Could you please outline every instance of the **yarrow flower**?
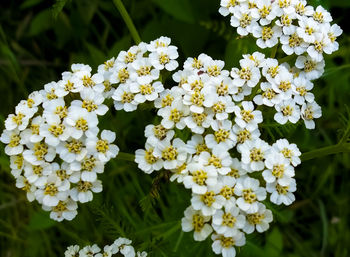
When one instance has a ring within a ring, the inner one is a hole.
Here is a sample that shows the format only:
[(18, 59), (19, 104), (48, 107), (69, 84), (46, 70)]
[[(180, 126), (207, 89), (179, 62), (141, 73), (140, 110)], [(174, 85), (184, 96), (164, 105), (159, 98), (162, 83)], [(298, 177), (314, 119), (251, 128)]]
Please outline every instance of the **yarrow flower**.
[(111, 245), (105, 245), (102, 249), (95, 244), (86, 246), (82, 248), (77, 245), (72, 245), (68, 247), (64, 254), (65, 257), (73, 257), (77, 256), (82, 257), (109, 257), (113, 256), (136, 257), (148, 257), (146, 252), (135, 251), (135, 248), (131, 245), (132, 241), (126, 238), (120, 237), (114, 241)]

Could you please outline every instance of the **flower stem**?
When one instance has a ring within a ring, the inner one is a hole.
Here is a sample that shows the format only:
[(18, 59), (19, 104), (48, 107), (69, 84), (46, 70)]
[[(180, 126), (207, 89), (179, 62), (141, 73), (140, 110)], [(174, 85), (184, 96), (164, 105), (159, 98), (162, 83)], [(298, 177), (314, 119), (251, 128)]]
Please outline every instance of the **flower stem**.
[(135, 158), (135, 155), (133, 154), (123, 152), (119, 152), (116, 158), (118, 160), (122, 160), (127, 161), (134, 162)]
[(117, 8), (121, 15), (128, 28), (133, 39), (136, 44), (139, 44), (141, 41), (141, 39), (137, 30), (134, 24), (121, 0), (113, 0), (113, 2)]
[(335, 145), (329, 146), (322, 148), (310, 151), (302, 154), (301, 156), (301, 160), (304, 161), (322, 157), (325, 156), (339, 153), (350, 152), (350, 143), (341, 143)]

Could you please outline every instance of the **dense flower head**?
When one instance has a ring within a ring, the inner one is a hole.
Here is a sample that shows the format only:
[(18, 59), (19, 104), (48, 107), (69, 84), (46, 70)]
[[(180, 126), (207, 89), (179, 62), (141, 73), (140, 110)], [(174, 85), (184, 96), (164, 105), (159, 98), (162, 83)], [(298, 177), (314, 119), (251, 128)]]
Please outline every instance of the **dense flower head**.
[(100, 116), (105, 114), (109, 108), (104, 104), (105, 98), (103, 93), (105, 89), (103, 77), (98, 74), (91, 74), (91, 69), (88, 65), (78, 64), (73, 64), (70, 71), (63, 73), (60, 81), (47, 83), (42, 90), (31, 93), (27, 99), (20, 102), (15, 109), (15, 114), (10, 114), (5, 123), (5, 129), (1, 136), (1, 141), (6, 144), (5, 153), (10, 156), (12, 173), (16, 180), (16, 186), (26, 192), (29, 201), (38, 201), (46, 211), (50, 211), (50, 217), (58, 221), (71, 220), (77, 215), (78, 202), (84, 203), (93, 200), (93, 193), (102, 192), (102, 184), (96, 175), (103, 172), (105, 163), (118, 154), (119, 148), (113, 144), (115, 133), (107, 130), (100, 131), (98, 125)]
[[(70, 71), (63, 72), (61, 81), (47, 83), (42, 90), (31, 93), (27, 100), (23, 100), (16, 106), (14, 114), (10, 114), (5, 122), (5, 129), (2, 134), (0, 140), (6, 144), (5, 153), (10, 156), (12, 173), (16, 180), (16, 186), (24, 190), (29, 201), (38, 201), (46, 211), (50, 211), (50, 217), (58, 221), (71, 220), (77, 215), (78, 202), (84, 203), (93, 200), (93, 193), (102, 192), (102, 182), (98, 179), (97, 175), (104, 172), (104, 166), (111, 159), (116, 157), (119, 151), (118, 146), (112, 143), (117, 139), (114, 132), (107, 130), (100, 131), (99, 124), (99, 117), (105, 115), (109, 109), (104, 103), (106, 99), (113, 98), (117, 110), (131, 111), (136, 109), (138, 104), (148, 101), (154, 101), (164, 90), (162, 83), (159, 78), (160, 71), (165, 69), (171, 71), (177, 68), (177, 48), (170, 45), (170, 38), (162, 37), (149, 43), (141, 43), (137, 46), (133, 46), (127, 51), (121, 51), (116, 58), (112, 58), (98, 67), (98, 72), (93, 74), (90, 66), (83, 64), (73, 64)], [(173, 165), (174, 161), (169, 160), (169, 165)]]
[(98, 245), (94, 244), (95, 245), (89, 245), (82, 248), (77, 245), (72, 245), (68, 247), (64, 254), (65, 257), (77, 257), (75, 256), (84, 257), (109, 257), (113, 256), (136, 257), (147, 257), (147, 253), (143, 252), (135, 251), (134, 247), (131, 245), (132, 241), (126, 238), (120, 237), (114, 241), (111, 245), (105, 245), (102, 250)]
[[(273, 119), (280, 124), (304, 122), (307, 129), (315, 129), (314, 119), (321, 117), (321, 107), (315, 102), (315, 98), (311, 91), (314, 86), (313, 81), (323, 74), (325, 65), (323, 54), (330, 54), (338, 49), (337, 37), (343, 32), (337, 24), (331, 25), (332, 18), (328, 12), (321, 7), (313, 8), (301, 0), (285, 1), (258, 0), (254, 1), (239, 0), (241, 1), (222, 0), (219, 12), (224, 16), (231, 15), (231, 24), (241, 36), (252, 35), (257, 38), (257, 45), (261, 48), (280, 47), (285, 55), (295, 55), (295, 58), (285, 58), (282, 62), (275, 58), (267, 58), (263, 53), (257, 52), (243, 56), (239, 63), (240, 67), (227, 70), (223, 61), (213, 59), (204, 53), (195, 58), (187, 58), (182, 69), (175, 72), (172, 77), (176, 85), (162, 92), (154, 102), (160, 120), (159, 124), (150, 124), (145, 130), (146, 150), (139, 149), (136, 153), (136, 161), (140, 169), (149, 174), (162, 169), (171, 170), (171, 181), (183, 182), (184, 187), (192, 191), (191, 205), (185, 210), (182, 227), (185, 232), (193, 231), (195, 241), (203, 241), (211, 235), (213, 252), (225, 256), (235, 256), (236, 252), (235, 247), (245, 245), (245, 235), (256, 231), (260, 233), (266, 231), (273, 219), (272, 213), (262, 201), (269, 201), (278, 205), (291, 205), (295, 200), (294, 192), (296, 191), (295, 169), (300, 163), (300, 152), (296, 145), (283, 138), (269, 144), (261, 137), (265, 115), (269, 115), (264, 105), (274, 112)], [(154, 133), (149, 133), (152, 126)]]

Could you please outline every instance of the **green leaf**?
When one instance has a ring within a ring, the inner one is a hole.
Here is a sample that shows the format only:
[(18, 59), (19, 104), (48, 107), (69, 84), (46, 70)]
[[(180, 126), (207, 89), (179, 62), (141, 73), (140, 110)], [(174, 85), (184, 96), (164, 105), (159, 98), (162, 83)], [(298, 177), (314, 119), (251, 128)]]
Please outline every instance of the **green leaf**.
[(50, 10), (45, 10), (36, 15), (35, 17), (31, 23), (29, 31), (29, 33), (32, 37), (33, 36), (37, 35), (44, 31), (49, 29), (51, 27), (52, 23), (52, 12), (51, 14)]
[(192, 8), (191, 9), (190, 1), (184, 0), (165, 0), (167, 1), (161, 0), (153, 0), (161, 9), (170, 15), (179, 20), (189, 23), (193, 23), (196, 21), (195, 20)]
[(61, 12), (68, 1), (69, 0), (56, 0), (56, 2), (52, 7), (52, 11), (54, 19), (55, 18), (57, 18), (57, 17)]
[(266, 256), (273, 257), (277, 257), (281, 256), (283, 245), (282, 235), (277, 227), (275, 227), (272, 231), (267, 237), (267, 240), (265, 248), (266, 254)]
[(42, 210), (38, 211), (39, 212), (34, 213), (30, 220), (28, 225), (28, 229), (33, 231), (34, 230), (40, 230), (44, 229), (49, 228), (55, 225), (56, 223), (54, 220), (50, 219), (49, 214), (49, 213)]
[(27, 0), (25, 1), (20, 5), (20, 9), (24, 9), (32, 7), (41, 3), (44, 0)]

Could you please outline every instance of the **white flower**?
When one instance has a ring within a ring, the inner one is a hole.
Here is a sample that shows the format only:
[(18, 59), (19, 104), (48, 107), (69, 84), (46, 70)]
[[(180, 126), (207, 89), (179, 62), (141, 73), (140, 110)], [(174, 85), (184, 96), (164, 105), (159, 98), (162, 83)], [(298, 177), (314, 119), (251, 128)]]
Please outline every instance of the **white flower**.
[(75, 106), (71, 106), (68, 110), (68, 114), (66, 118), (65, 119), (65, 123), (73, 128), (72, 129), (70, 136), (76, 139), (77, 139), (81, 138), (84, 134), (88, 137), (95, 137), (97, 134), (99, 130), (97, 126), (98, 122), (97, 116), (94, 112), (89, 112), (84, 108), (79, 107)]
[(300, 76), (304, 75), (308, 80), (313, 80), (319, 78), (324, 72), (325, 62), (323, 59), (321, 62), (317, 62), (313, 60), (310, 56), (304, 57), (306, 56), (298, 56), (295, 66), (299, 69), (303, 70), (300, 75)]
[(74, 201), (78, 201), (82, 203), (92, 201), (93, 197), (93, 193), (91, 192), (98, 193), (102, 191), (102, 184), (100, 180), (97, 180), (93, 182), (83, 181), (82, 180), (78, 182), (76, 187), (72, 188), (70, 191), (70, 196)]
[(38, 185), (38, 189), (35, 193), (35, 196), (39, 203), (43, 203), (42, 204), (50, 207), (57, 206), (60, 200), (61, 201), (66, 201), (68, 197), (68, 191), (70, 187), (70, 183), (68, 181), (64, 181), (62, 182), (57, 176), (53, 175), (53, 176), (46, 177), (46, 180), (43, 180), (41, 185)]
[(102, 94), (97, 92), (90, 88), (84, 88), (80, 93), (80, 94), (82, 101), (78, 100), (76, 100), (72, 101), (71, 105), (73, 106), (77, 106), (81, 107), (85, 109), (89, 112), (93, 112), (97, 114), (98, 115), (103, 115), (108, 111), (108, 107), (105, 105), (103, 103), (105, 99), (103, 95)]
[(86, 181), (92, 182), (96, 181), (97, 177), (97, 173), (103, 173), (104, 169), (104, 163), (101, 161), (97, 159), (92, 155), (89, 155), (84, 157), (84, 159), (80, 162), (73, 162), (71, 165), (72, 170), (81, 171), (81, 180)]
[(295, 91), (295, 87), (293, 83), (293, 74), (288, 71), (285, 69), (283, 69), (275, 78), (274, 83), (272, 83), (272, 87), (276, 93), (277, 92), (279, 95), (280, 99), (284, 100), (288, 100), (291, 99), (293, 92), (294, 89)]
[(186, 160), (187, 156), (186, 149), (186, 145), (181, 139), (177, 138), (175, 138), (172, 142), (172, 144), (170, 141), (166, 141), (162, 142), (155, 148), (153, 153), (155, 157), (160, 158), (162, 158), (164, 162), (163, 163), (165, 169), (174, 169), (178, 166), (181, 166)]
[(27, 146), (28, 150), (24, 150), (23, 155), (23, 156), (25, 160), (33, 165), (39, 165), (45, 162), (45, 161), (50, 162), (55, 158), (56, 154), (56, 152), (54, 148), (48, 145), (43, 142), (39, 142), (34, 144), (32, 143), (27, 143), (26, 147)]
[(304, 121), (306, 128), (310, 129), (314, 129), (315, 127), (315, 123), (313, 120), (314, 118), (318, 118), (322, 116), (322, 112), (321, 107), (315, 102), (311, 102), (313, 103), (307, 103), (302, 105), (301, 112), (301, 116)]
[(37, 191), (37, 187), (32, 184), (30, 184), (28, 180), (23, 176), (18, 176), (16, 179), (16, 187), (21, 189), (25, 191), (26, 192), (27, 200), (31, 202), (35, 200), (35, 192)]
[(330, 54), (335, 50), (332, 46), (331, 41), (328, 36), (320, 33), (319, 33), (315, 35), (315, 39), (309, 47), (308, 46), (307, 52), (314, 61), (319, 62), (323, 60), (323, 53)]
[(189, 113), (189, 108), (182, 103), (182, 101), (174, 101), (171, 105), (164, 108), (158, 110), (158, 115), (162, 117), (163, 118), (161, 122), (161, 123), (164, 127), (168, 129), (172, 129), (175, 125), (178, 129), (183, 129), (185, 126), (185, 118)]
[(189, 188), (192, 189), (192, 192), (198, 194), (203, 194), (207, 192), (207, 186), (214, 186), (217, 182), (217, 172), (214, 166), (204, 166), (203, 164), (195, 162), (194, 162), (187, 164), (187, 168), (189, 173), (188, 175), (184, 177), (183, 183), (185, 187), (185, 188)]
[(57, 98), (59, 99), (55, 99), (48, 102), (44, 102), (43, 105), (44, 109), (43, 113), (43, 117), (49, 125), (54, 123), (59, 124), (68, 114), (68, 108), (65, 104), (65, 102), (63, 98)]
[(40, 135), (40, 129), (41, 127), (44, 123), (44, 118), (41, 116), (35, 116), (37, 117), (33, 118), (28, 129), (26, 129), (23, 131), (21, 133), (22, 142), (27, 143), (29, 142), (34, 143), (40, 142), (43, 138), (44, 137)]
[(202, 151), (199, 156), (198, 159), (199, 162), (204, 164), (205, 165), (211, 165), (215, 167), (217, 172), (222, 175), (225, 175), (230, 172), (230, 168), (228, 167), (232, 164), (232, 159), (227, 149), (221, 146), (217, 146), (212, 149), (211, 153), (210, 153), (206, 151)]
[(260, 94), (255, 96), (253, 99), (254, 103), (258, 105), (265, 105), (271, 107), (280, 102), (281, 100), (279, 96), (273, 89), (271, 83), (267, 82), (262, 82), (260, 85), (261, 89), (263, 92), (260, 96)]
[(74, 219), (77, 214), (77, 210), (78, 206), (76, 202), (69, 198), (65, 201), (61, 201), (56, 205), (58, 206), (51, 207), (43, 206), (44, 210), (51, 211), (50, 216), (51, 219), (58, 221), (69, 220), (69, 221)]
[(192, 135), (191, 140), (187, 141), (186, 145), (186, 149), (189, 154), (196, 155), (200, 155), (201, 152), (205, 151), (209, 151), (209, 150), (206, 144), (205, 144), (203, 136), (196, 134), (194, 135)]
[(135, 93), (135, 98), (134, 98), (137, 103), (143, 103), (147, 100), (148, 101), (154, 101), (158, 96), (158, 94), (164, 90), (163, 84), (161, 82), (157, 81), (152, 84), (151, 83), (147, 84), (140, 84), (136, 82), (130, 84), (130, 90), (134, 95)]
[(233, 8), (233, 14), (230, 21), (231, 26), (236, 27), (239, 35), (245, 36), (252, 32), (259, 26), (256, 20), (252, 16), (250, 11), (247, 5), (240, 5), (242, 6), (237, 6)]
[(111, 143), (114, 142), (116, 137), (115, 133), (109, 130), (102, 130), (100, 138), (94, 137), (96, 138), (87, 138), (86, 146), (89, 152), (90, 153), (100, 160), (100, 161), (105, 162), (109, 161), (111, 158), (115, 158), (117, 155), (119, 151), (119, 147)]
[(275, 26), (271, 27), (272, 26), (268, 26), (262, 27), (258, 26), (254, 28), (253, 35), (254, 37), (258, 38), (256, 42), (259, 47), (263, 49), (267, 47), (271, 48), (277, 44), (278, 42), (278, 38), (282, 35), (282, 31), (280, 27), (279, 26)]
[(15, 130), (10, 131), (8, 130), (4, 130), (1, 135), (0, 139), (2, 143), (6, 144), (5, 150), (5, 154), (10, 155), (8, 156), (17, 155), (23, 152), (24, 148), (21, 142), (22, 142), (20, 134), (20, 133), (17, 129)]
[(235, 145), (236, 141), (236, 140), (232, 131), (232, 122), (229, 120), (225, 120), (221, 121), (217, 121), (212, 123), (212, 127), (214, 131), (214, 133), (213, 134), (209, 134), (205, 136), (205, 141), (207, 146), (212, 149), (218, 146), (219, 146), (223, 149), (230, 149)]
[(338, 37), (342, 34), (343, 30), (337, 24), (333, 24), (331, 27), (330, 24), (325, 24), (324, 31), (327, 31), (328, 38), (329, 38), (331, 42), (330, 41), (330, 46), (332, 50), (333, 51), (337, 51), (339, 47), (338, 41), (337, 43), (336, 41), (337, 37)]
[(263, 170), (265, 166), (264, 164), (264, 160), (266, 156), (270, 149), (270, 146), (264, 141), (260, 139), (257, 139), (253, 141), (247, 141), (242, 144), (238, 146), (238, 150), (241, 154), (242, 156), (242, 163), (247, 165), (247, 168), (253, 170), (251, 171), (256, 171)]
[(303, 75), (299, 75), (298, 77), (294, 79), (295, 90), (294, 91), (294, 98), (293, 98), (296, 103), (300, 105), (304, 104), (305, 102), (309, 102), (309, 103), (313, 102), (315, 97), (314, 97), (313, 93), (309, 92), (313, 87), (313, 83), (304, 76)]
[(176, 99), (177, 100), (181, 99), (183, 94), (184, 94), (184, 90), (181, 87), (175, 86), (170, 89), (166, 89), (159, 93), (159, 97), (158, 98), (154, 100), (154, 106), (158, 109), (163, 108), (167, 106), (171, 106), (172, 102)]
[(252, 88), (246, 85), (243, 85), (243, 87), (238, 87), (238, 91), (232, 95), (233, 100), (237, 102), (241, 102), (244, 98), (246, 96), (250, 95), (252, 91)]
[(239, 197), (236, 202), (236, 203), (240, 209), (248, 213), (254, 213), (258, 211), (258, 203), (266, 198), (266, 192), (265, 188), (261, 187), (259, 187), (259, 182), (257, 179), (253, 179), (253, 178), (248, 177), (243, 179), (243, 178), (238, 180), (235, 186), (234, 191), (235, 195)]
[(230, 73), (233, 78), (233, 84), (238, 87), (241, 87), (246, 84), (247, 86), (251, 87), (255, 87), (258, 83), (259, 82), (261, 77), (260, 70), (256, 67), (254, 62), (248, 59), (241, 59), (240, 62), (241, 69), (240, 70), (237, 68), (233, 68)]
[(205, 216), (199, 211), (194, 210), (192, 206), (190, 206), (184, 211), (184, 216), (181, 221), (182, 229), (183, 231), (188, 232), (194, 230), (194, 239), (197, 241), (202, 241), (206, 239), (212, 232), (213, 230), (210, 224), (207, 223), (210, 221), (210, 216)]
[(235, 111), (234, 111), (236, 116), (235, 118), (235, 122), (242, 128), (246, 128), (249, 130), (253, 130), (259, 126), (257, 125), (263, 121), (263, 119), (261, 111), (254, 110), (254, 105), (252, 102), (248, 101), (243, 101), (242, 104), (242, 109), (241, 109), (237, 106), (235, 106)]
[(66, 124), (67, 125), (60, 123), (54, 123), (48, 124), (46, 123), (40, 126), (40, 136), (45, 138), (45, 143), (53, 147), (54, 147), (58, 146), (60, 142), (65, 141), (71, 136), (73, 132), (73, 128)]
[(289, 185), (291, 181), (295, 174), (294, 169), (290, 164), (290, 163), (289, 159), (286, 159), (282, 153), (278, 153), (272, 152), (266, 157), (265, 164), (267, 169), (263, 171), (262, 175), (263, 175), (264, 180), (268, 183), (272, 183), (276, 181), (280, 184), (280, 185), (285, 186)]
[(96, 254), (100, 252), (102, 250), (95, 244), (91, 246), (86, 246), (79, 251), (79, 257), (94, 257), (95, 255)]
[(169, 46), (167, 47), (163, 47), (159, 48), (155, 51), (150, 54), (149, 57), (152, 64), (155, 68), (161, 70), (165, 68), (166, 70), (171, 71), (175, 70), (178, 66), (178, 62), (176, 60), (178, 57), (177, 47), (173, 46)]
[(260, 24), (264, 26), (270, 24), (276, 17), (276, 13), (275, 8), (276, 10), (276, 5), (270, 0), (257, 0), (256, 3), (256, 8), (253, 8), (251, 12), (252, 17), (256, 19), (259, 19)]
[(245, 224), (245, 216), (241, 214), (240, 213), (240, 209), (236, 206), (235, 205), (225, 209), (225, 211), (221, 210), (218, 210), (214, 215), (212, 219), (212, 225), (214, 229), (218, 234), (222, 234), (226, 237), (231, 237), (239, 233), (239, 229), (243, 228)]
[(140, 58), (138, 59), (137, 59), (131, 64), (130, 69), (130, 77), (131, 79), (136, 81), (140, 84), (148, 84), (155, 80), (159, 79), (159, 70), (153, 68), (151, 61), (149, 58)]
[(300, 117), (300, 109), (293, 99), (289, 99), (275, 105), (275, 108), (277, 112), (274, 116), (275, 121), (276, 121), (280, 124), (284, 124), (290, 121), (291, 123), (295, 123), (299, 121)]
[(17, 114), (10, 114), (6, 120), (5, 121), (5, 128), (8, 130), (12, 130), (17, 129), (21, 131), (25, 130), (27, 127), (29, 123), (29, 120), (31, 117), (25, 113), (19, 111), (15, 113)]
[(171, 42), (171, 38), (162, 36), (157, 39), (152, 41), (148, 44), (146, 46), (148, 51), (153, 52), (160, 50), (162, 50), (168, 48)]
[(37, 185), (35, 182), (40, 179), (44, 179), (46, 178), (42, 176), (47, 176), (51, 174), (52, 170), (52, 166), (48, 163), (44, 162), (46, 163), (44, 163), (40, 165), (26, 165), (24, 168), (24, 175), (28, 180), (29, 183)]
[(155, 125), (150, 124), (152, 125), (147, 125), (145, 129), (145, 136), (147, 139), (147, 141), (146, 142), (155, 147), (156, 146), (161, 142), (164, 141), (170, 141), (174, 136), (176, 131), (167, 129), (162, 125), (160, 124), (155, 126)]
[(194, 210), (199, 210), (204, 214), (202, 215), (209, 216), (214, 215), (217, 210), (222, 208), (223, 204), (225, 203), (225, 199), (222, 195), (218, 195), (219, 188), (213, 187), (208, 187), (208, 191), (206, 193), (199, 195), (201, 194), (192, 194), (191, 203)]
[(296, 144), (290, 144), (287, 139), (278, 139), (272, 146), (272, 150), (277, 152), (281, 152), (284, 156), (285, 158), (289, 159), (290, 163), (294, 166), (296, 166), (300, 164), (301, 162), (299, 157), (301, 154), (301, 153)]
[(192, 132), (198, 134), (202, 134), (204, 133), (206, 128), (209, 128), (214, 121), (214, 115), (210, 110), (206, 109), (205, 109), (203, 113), (197, 113), (191, 112), (189, 116), (185, 117), (184, 121), (187, 127), (191, 129)]
[(66, 162), (71, 163), (75, 161), (80, 161), (85, 157), (87, 153), (87, 149), (85, 147), (85, 139), (84, 141), (75, 139), (68, 139), (70, 140), (60, 142), (60, 143), (56, 148), (57, 153), (59, 154), (60, 158)]
[(308, 45), (296, 32), (296, 28), (294, 25), (291, 29), (290, 34), (286, 35), (282, 35), (280, 38), (280, 41), (282, 45), (282, 49), (287, 55), (291, 55), (295, 53), (296, 55), (300, 55), (304, 53), (307, 49)]
[(268, 230), (269, 226), (269, 223), (273, 221), (273, 216), (271, 210), (267, 210), (265, 205), (261, 203), (258, 203), (258, 209), (256, 212), (249, 214), (246, 215), (246, 221), (245, 226), (243, 229), (244, 233), (251, 234), (255, 229), (260, 233), (264, 232), (264, 231)]
[(296, 31), (299, 37), (303, 39), (305, 42), (310, 43), (314, 43), (316, 34), (319, 33), (319, 26), (312, 18), (304, 17), (306, 16), (300, 18), (298, 22), (299, 26)]
[(236, 140), (238, 145), (241, 144), (242, 144), (248, 140), (250, 140), (254, 141), (254, 140), (259, 138), (260, 136), (260, 132), (258, 128), (253, 128), (253, 130), (249, 130), (246, 128), (242, 128), (236, 124), (232, 128), (234, 135), (235, 133)]
[(282, 16), (284, 14), (290, 14), (294, 12), (295, 12), (294, 6), (292, 4), (292, 0), (276, 0), (277, 9), (276, 7), (275, 12), (277, 16)]
[[(243, 56), (244, 59), (248, 59), (254, 62), (255, 66), (261, 68), (265, 60), (265, 55), (263, 53), (259, 52), (255, 52), (252, 54), (247, 54), (243, 55)], [(261, 0), (263, 1), (268, 1), (270, 0)], [(258, 0), (257, 3), (260, 1), (262, 1), (260, 0)]]
[(73, 246), (69, 246), (65, 252), (64, 255), (66, 257), (74, 257), (78, 256), (80, 248), (78, 245), (71, 245)]
[(236, 6), (239, 3), (235, 0), (221, 0), (220, 4), (219, 13), (224, 16), (225, 16), (229, 15), (232, 11), (232, 8)]
[(238, 233), (231, 237), (226, 237), (222, 235), (218, 234), (213, 234), (212, 237), (213, 242), (212, 244), (212, 248), (215, 254), (222, 254), (223, 257), (235, 257), (236, 255), (236, 251), (234, 246), (242, 246), (246, 243), (244, 233), (240, 232), (238, 232)]
[(287, 185), (281, 186), (277, 181), (272, 183), (267, 183), (266, 188), (267, 192), (271, 193), (270, 200), (271, 202), (276, 204), (279, 205), (283, 204), (288, 205), (295, 201), (295, 197), (293, 193), (294, 192), (296, 191), (296, 184), (295, 179), (291, 179), (290, 183)]
[(141, 149), (136, 150), (135, 155), (135, 161), (138, 165), (138, 168), (145, 172), (145, 173), (150, 174), (155, 170), (160, 170), (163, 166), (163, 162), (161, 158), (156, 157), (153, 153), (154, 149), (151, 145), (146, 143), (145, 147), (146, 149), (145, 150)]
[(322, 6), (317, 6), (317, 7), (312, 15), (313, 19), (320, 24), (325, 24), (331, 22), (333, 20), (329, 12), (325, 10)]
[(138, 102), (135, 101), (135, 94), (130, 91), (130, 85), (128, 84), (121, 84), (114, 92), (113, 96), (111, 97), (115, 100), (114, 102), (114, 106), (116, 110), (120, 110), (124, 109), (126, 112), (130, 112), (136, 110), (137, 108)]

